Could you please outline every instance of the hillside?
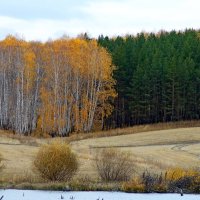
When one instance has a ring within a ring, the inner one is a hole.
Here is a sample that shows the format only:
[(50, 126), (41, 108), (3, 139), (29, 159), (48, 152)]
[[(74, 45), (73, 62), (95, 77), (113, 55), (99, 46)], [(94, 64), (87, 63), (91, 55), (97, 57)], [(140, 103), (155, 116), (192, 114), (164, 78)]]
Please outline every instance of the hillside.
[[(78, 141), (72, 141), (71, 145), (74, 151), (77, 153), (81, 163), (80, 168), (79, 175), (88, 175), (93, 178), (97, 176), (93, 165), (95, 152), (103, 148), (107, 148), (111, 147), (120, 149), (123, 151), (130, 151), (132, 155), (134, 163), (136, 166), (136, 172), (140, 172), (146, 169), (155, 171), (163, 171), (170, 167), (177, 167), (177, 166), (186, 168), (193, 167), (199, 167), (200, 161), (200, 127), (196, 127), (192, 128), (184, 128), (165, 130), (144, 132), (126, 135), (122, 135), (109, 137), (95, 138), (86, 139)], [(35, 175), (32, 171), (32, 161), (41, 144), (49, 142), (54, 139), (29, 139), (9, 137), (1, 132), (0, 150), (4, 158), (5, 168), (0, 178), (4, 180), (24, 181), (29, 181), (33, 179)]]

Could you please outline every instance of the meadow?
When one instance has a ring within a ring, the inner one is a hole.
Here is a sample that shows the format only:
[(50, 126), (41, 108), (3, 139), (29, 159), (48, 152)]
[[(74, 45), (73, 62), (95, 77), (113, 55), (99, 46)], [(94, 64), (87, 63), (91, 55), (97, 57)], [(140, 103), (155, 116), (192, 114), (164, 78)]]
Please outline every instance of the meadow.
[(182, 129), (180, 124), (171, 124), (149, 125), (108, 131), (89, 134), (72, 135), (71, 137), (63, 138), (37, 138), (14, 135), (8, 132), (0, 131), (0, 149), (3, 159), (4, 168), (1, 173), (0, 182), (3, 185), (10, 187), (12, 186), (22, 188), (24, 183), (35, 183), (48, 184), (41, 180), (36, 171), (34, 170), (32, 162), (41, 145), (49, 143), (55, 140), (63, 140), (70, 144), (73, 150), (78, 156), (80, 168), (75, 178), (79, 178), (94, 180), (98, 180), (98, 175), (95, 166), (95, 156), (98, 151), (107, 148), (119, 149), (120, 151), (130, 152), (135, 170), (135, 175), (140, 174), (146, 170), (153, 172), (160, 173), (172, 168), (191, 168), (195, 169), (199, 168), (200, 162), (200, 128), (197, 122), (193, 122), (193, 127), (185, 127), (187, 124), (182, 123)]

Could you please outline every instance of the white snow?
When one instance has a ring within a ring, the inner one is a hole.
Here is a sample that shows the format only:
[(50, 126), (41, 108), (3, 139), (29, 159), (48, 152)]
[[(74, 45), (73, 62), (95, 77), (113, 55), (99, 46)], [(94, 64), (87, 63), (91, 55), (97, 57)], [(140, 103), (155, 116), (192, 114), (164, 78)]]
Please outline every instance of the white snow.
[(200, 199), (200, 195), (188, 195), (180, 196), (180, 194), (137, 194), (133, 193), (113, 192), (70, 192), (52, 191), (20, 190), (0, 190), (0, 199), (3, 194), (4, 196), (2, 200), (57, 200), (61, 199), (61, 195), (64, 200), (98, 200), (150, 200), (180, 200), (178, 199), (185, 200), (195, 200)]

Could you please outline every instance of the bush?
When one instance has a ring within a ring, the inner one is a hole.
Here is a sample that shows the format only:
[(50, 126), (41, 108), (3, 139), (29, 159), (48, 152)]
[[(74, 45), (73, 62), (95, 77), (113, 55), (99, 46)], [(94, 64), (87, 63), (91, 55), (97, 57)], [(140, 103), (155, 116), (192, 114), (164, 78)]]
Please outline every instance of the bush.
[(158, 190), (159, 190), (159, 187), (162, 191), (164, 189), (165, 181), (163, 178), (163, 177), (162, 173), (158, 175), (159, 174), (150, 173), (149, 171), (145, 171), (140, 178), (142, 182), (143, 185), (144, 183), (145, 192), (154, 192)]
[(186, 169), (188, 170), (181, 168), (171, 168), (173, 169), (168, 169), (166, 172), (166, 180), (171, 181), (176, 181), (182, 178), (187, 176), (191, 177), (196, 176), (200, 173), (195, 170), (191, 169)]
[(68, 145), (63, 143), (61, 143), (57, 142), (52, 144), (42, 146), (39, 151), (34, 161), (34, 165), (40, 174), (42, 178), (52, 181), (67, 181), (71, 179), (75, 174), (77, 172), (78, 166), (78, 162), (76, 157), (74, 153), (72, 153)]
[(180, 193), (184, 192), (189, 193), (200, 193), (200, 173), (198, 170), (188, 169), (188, 170), (180, 168), (174, 168), (176, 169), (171, 169), (167, 170), (165, 174), (157, 174), (147, 171), (145, 171), (142, 175), (134, 177), (135, 178), (130, 181), (126, 182), (123, 183), (122, 187), (122, 191), (129, 192), (160, 192), (164, 193), (169, 192), (176, 192)]
[(132, 175), (133, 171), (133, 162), (132, 162), (130, 154), (127, 152), (122, 152), (118, 150), (110, 149), (105, 149), (98, 152), (97, 151), (96, 158), (96, 165), (98, 173), (100, 177), (103, 181), (126, 181), (130, 179)]
[(162, 173), (160, 174), (156, 174), (148, 172), (150, 171), (146, 171), (141, 175), (136, 177), (130, 181), (123, 184), (123, 191), (130, 192), (167, 192), (167, 186), (164, 178), (163, 177)]
[(187, 190), (196, 192), (198, 191), (199, 179), (200, 175), (198, 171), (191, 169), (185, 170), (187, 169), (178, 168), (174, 168), (176, 169), (171, 169), (166, 172), (166, 179), (168, 182), (168, 186), (170, 191), (176, 191), (179, 189), (187, 189)]

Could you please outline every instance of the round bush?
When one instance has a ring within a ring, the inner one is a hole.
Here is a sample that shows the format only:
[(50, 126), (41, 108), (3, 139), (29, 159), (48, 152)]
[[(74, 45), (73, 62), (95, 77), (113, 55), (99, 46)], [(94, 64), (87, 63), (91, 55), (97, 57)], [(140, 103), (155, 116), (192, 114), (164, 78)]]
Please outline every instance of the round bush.
[(71, 152), (71, 150), (67, 144), (61, 143), (55, 142), (57, 143), (54, 143), (42, 146), (38, 152), (34, 161), (34, 165), (40, 174), (42, 178), (52, 181), (67, 181), (71, 179), (75, 174), (77, 172), (78, 166), (78, 162), (76, 157), (74, 153)]

